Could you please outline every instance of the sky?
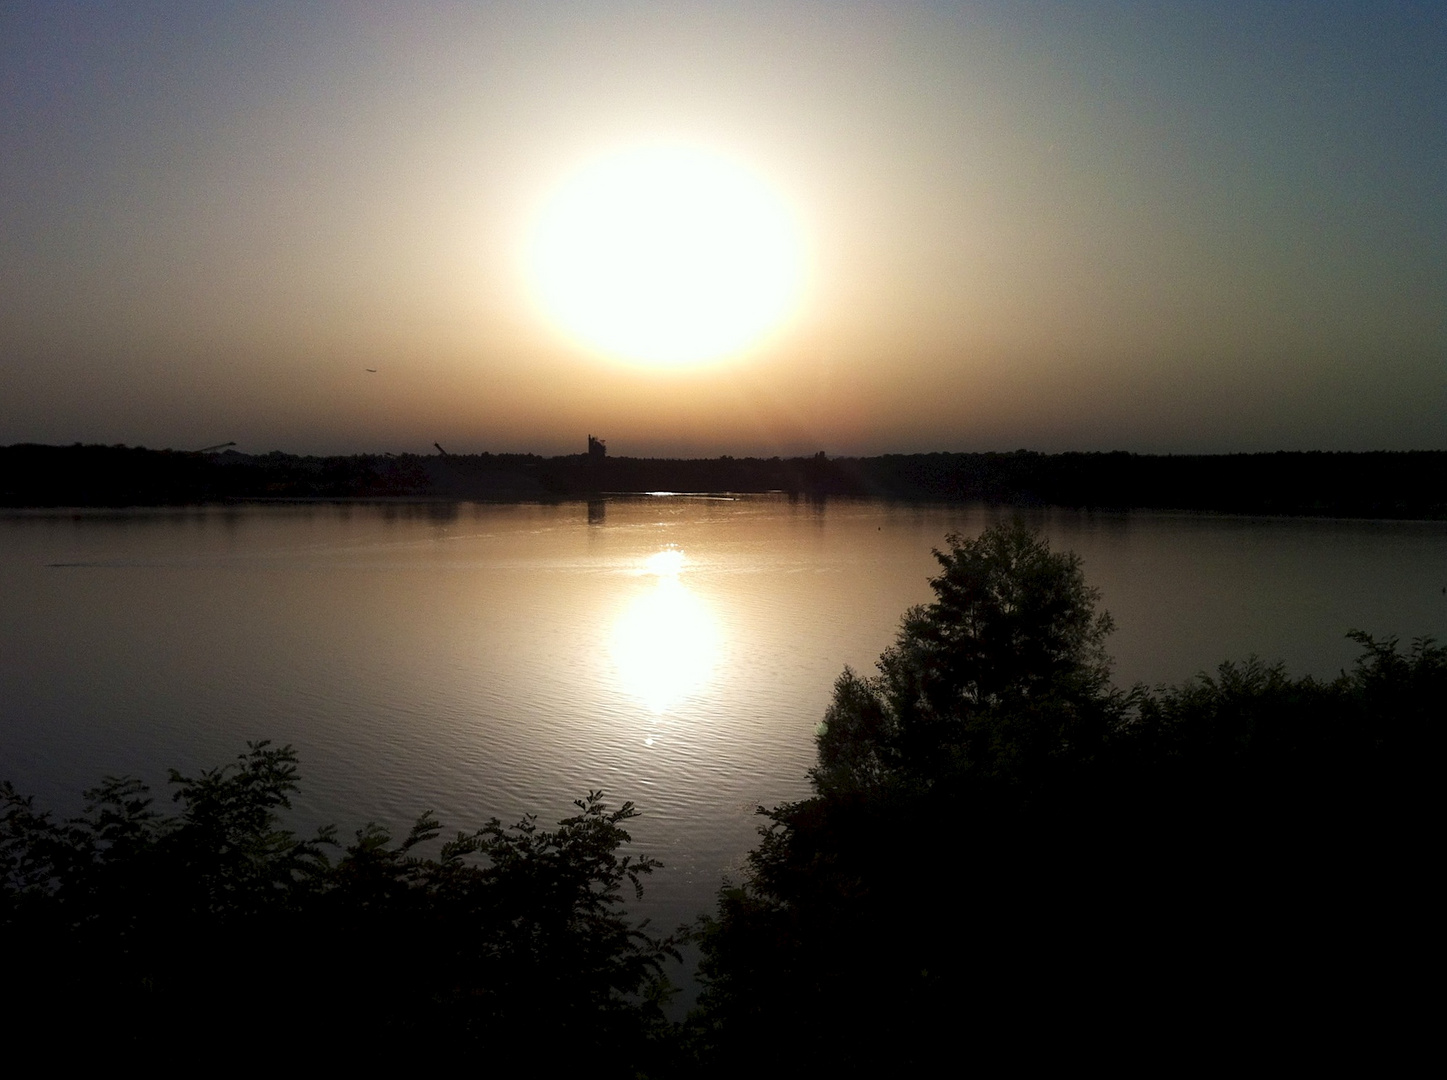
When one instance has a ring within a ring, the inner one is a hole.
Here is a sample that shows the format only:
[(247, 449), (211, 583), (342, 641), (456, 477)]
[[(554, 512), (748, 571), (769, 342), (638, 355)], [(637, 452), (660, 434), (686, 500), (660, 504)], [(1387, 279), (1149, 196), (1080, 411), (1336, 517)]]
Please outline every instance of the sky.
[[(858, 3), (167, 3), (0, 2), (0, 443), (118, 443), (190, 450), (233, 440), (243, 452), (361, 452), (582, 452), (589, 432), (629, 457), (1039, 449), (1169, 452), (1447, 449), (1447, 3)], [(590, 161), (652, 146), (687, 147), (745, 171), (786, 209), (800, 266), (787, 307), (765, 332), (725, 355), (671, 367), (638, 362), (576, 336), (547, 305), (532, 256), (551, 201)]]

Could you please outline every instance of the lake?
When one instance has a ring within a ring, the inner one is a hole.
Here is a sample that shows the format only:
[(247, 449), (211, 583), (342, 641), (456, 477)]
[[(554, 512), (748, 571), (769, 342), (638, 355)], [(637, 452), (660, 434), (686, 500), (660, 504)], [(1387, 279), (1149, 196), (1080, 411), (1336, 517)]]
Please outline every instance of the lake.
[[(1017, 512), (1008, 509), (758, 496), (720, 498), (651, 496), (552, 505), (296, 504), (172, 510), (8, 512), (0, 516), (0, 775), (65, 814), (80, 809), (80, 791), (106, 773), (142, 775), (163, 793), (166, 767), (194, 770), (232, 759), (250, 738), (295, 744), (302, 757), (298, 828), (335, 821), (345, 834), (370, 819), (403, 831), (420, 810), (433, 809), (451, 829), (535, 813), (549, 825), (591, 788), (640, 806), (632, 831), (639, 850), (664, 861), (639, 910), (667, 927), (709, 908), (722, 876), (736, 873), (754, 838), (753, 807), (805, 796), (815, 730), (842, 666), (870, 669), (907, 606), (930, 599), (931, 548)], [(1077, 551), (1118, 628), (1110, 641), (1119, 684), (1178, 682), (1252, 652), (1299, 673), (1333, 676), (1357, 656), (1346, 630), (1447, 639), (1447, 523), (1248, 518), (1049, 510), (1024, 514), (1059, 548)]]

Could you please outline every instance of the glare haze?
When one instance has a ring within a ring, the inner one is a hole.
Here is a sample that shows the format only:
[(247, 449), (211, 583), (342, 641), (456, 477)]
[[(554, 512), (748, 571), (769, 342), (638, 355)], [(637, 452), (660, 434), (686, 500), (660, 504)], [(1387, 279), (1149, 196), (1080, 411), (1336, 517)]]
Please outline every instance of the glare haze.
[[(104, 4), (13, 1), (0, 11), (0, 442), (106, 442), (194, 448), (233, 440), (246, 451), (581, 451), (586, 432), (606, 437), (611, 452), (647, 456), (1009, 449), (1177, 452), (1447, 448), (1447, 6), (1437, 3), (804, 3)], [(702, 365), (635, 365), (568, 330), (540, 297), (529, 268), (531, 236), (552, 192), (588, 163), (637, 145), (693, 146), (748, 170), (787, 208), (804, 260), (786, 315)]]

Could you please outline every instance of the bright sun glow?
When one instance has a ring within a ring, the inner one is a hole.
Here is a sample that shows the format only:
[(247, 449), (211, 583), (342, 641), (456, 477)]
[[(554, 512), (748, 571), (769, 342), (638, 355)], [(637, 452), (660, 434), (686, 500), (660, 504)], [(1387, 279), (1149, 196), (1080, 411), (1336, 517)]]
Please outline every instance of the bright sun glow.
[(798, 228), (783, 201), (763, 180), (733, 162), (697, 149), (675, 146), (633, 148), (598, 160), (578, 171), (548, 202), (532, 238), (531, 271), (545, 308), (561, 329), (588, 345), (616, 357), (655, 365), (681, 365), (722, 358), (755, 344), (788, 316), (801, 290), (804, 256)]
[(703, 687), (711, 677), (719, 652), (719, 636), (716, 623), (706, 604), (678, 580), (685, 558), (677, 549), (665, 549), (648, 558), (644, 572), (657, 578), (655, 584), (633, 601), (613, 628), (610, 642), (612, 658), (621, 682), (627, 691), (643, 701), (656, 715), (664, 712)]

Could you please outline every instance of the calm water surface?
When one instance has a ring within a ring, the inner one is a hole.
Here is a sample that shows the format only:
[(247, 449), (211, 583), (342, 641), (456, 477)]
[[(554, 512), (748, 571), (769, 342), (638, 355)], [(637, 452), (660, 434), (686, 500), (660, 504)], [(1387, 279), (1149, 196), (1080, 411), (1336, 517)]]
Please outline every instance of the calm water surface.
[[(929, 600), (930, 550), (954, 530), (973, 535), (1002, 514), (992, 509), (757, 497), (728, 500), (672, 496), (544, 506), (300, 505), (173, 511), (12, 513), (0, 517), (0, 774), (64, 813), (79, 810), (79, 791), (106, 773), (140, 774), (162, 789), (166, 766), (192, 770), (229, 760), (252, 738), (295, 744), (303, 761), (297, 826), (336, 822), (346, 832), (371, 819), (402, 829), (428, 807), (457, 829), (534, 812), (551, 823), (592, 787), (643, 809), (632, 831), (640, 849), (665, 861), (643, 907), (666, 926), (708, 908), (722, 875), (735, 872), (754, 838), (753, 807), (804, 796), (814, 731), (841, 667), (870, 668), (909, 605)], [(1029, 517), (1059, 547), (1077, 551), (1118, 625), (1111, 643), (1120, 684), (1175, 682), (1247, 653), (1285, 662), (1293, 673), (1334, 674), (1357, 656), (1345, 631), (1447, 638), (1447, 524), (1048, 512)]]

